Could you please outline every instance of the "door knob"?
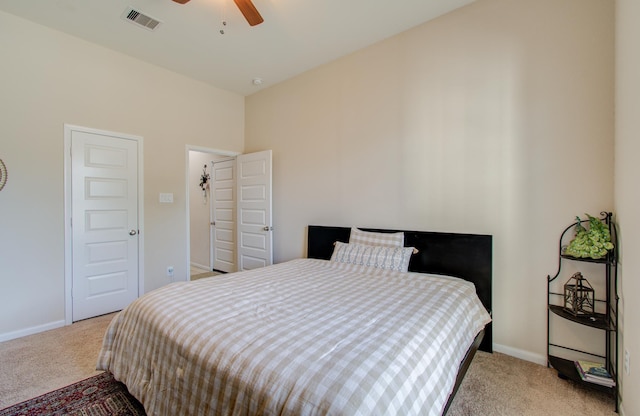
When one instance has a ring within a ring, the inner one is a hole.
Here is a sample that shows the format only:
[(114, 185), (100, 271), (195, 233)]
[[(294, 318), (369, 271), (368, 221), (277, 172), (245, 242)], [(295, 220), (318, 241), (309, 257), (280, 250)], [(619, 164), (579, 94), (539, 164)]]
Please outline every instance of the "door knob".
[(268, 226), (264, 226), (266, 227), (263, 227), (263, 231), (268, 231), (273, 230), (273, 227)]
[(129, 235), (133, 236), (137, 234), (137, 231), (135, 230), (130, 230)]

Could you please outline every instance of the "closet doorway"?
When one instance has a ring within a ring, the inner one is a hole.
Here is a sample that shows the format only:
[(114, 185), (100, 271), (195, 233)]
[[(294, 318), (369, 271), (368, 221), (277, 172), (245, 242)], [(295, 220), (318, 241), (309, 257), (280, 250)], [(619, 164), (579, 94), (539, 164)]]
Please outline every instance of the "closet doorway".
[(272, 245), (271, 184), (271, 150), (249, 154), (240, 154), (191, 146), (187, 146), (187, 189), (188, 243), (187, 258), (189, 262), (188, 269), (198, 273), (215, 271), (222, 272), (231, 272), (262, 267), (273, 263)]

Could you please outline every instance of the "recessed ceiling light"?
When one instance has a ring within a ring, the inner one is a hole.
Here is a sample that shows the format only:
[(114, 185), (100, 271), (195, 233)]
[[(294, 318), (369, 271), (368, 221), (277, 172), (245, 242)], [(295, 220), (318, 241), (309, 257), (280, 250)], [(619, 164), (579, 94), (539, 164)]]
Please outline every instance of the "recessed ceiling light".
[(252, 80), (252, 84), (256, 86), (262, 85), (263, 81), (261, 78), (255, 78)]

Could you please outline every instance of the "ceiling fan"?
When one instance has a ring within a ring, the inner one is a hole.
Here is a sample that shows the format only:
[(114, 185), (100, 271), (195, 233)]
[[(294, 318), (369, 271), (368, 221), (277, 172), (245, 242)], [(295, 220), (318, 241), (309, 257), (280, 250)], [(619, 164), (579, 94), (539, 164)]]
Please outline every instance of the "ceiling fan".
[[(234, 0), (234, 1), (248, 22), (250, 26), (254, 26), (259, 24), (263, 22), (264, 20), (256, 8), (253, 4), (251, 0)], [(181, 4), (186, 4), (189, 0), (172, 0), (175, 2)]]

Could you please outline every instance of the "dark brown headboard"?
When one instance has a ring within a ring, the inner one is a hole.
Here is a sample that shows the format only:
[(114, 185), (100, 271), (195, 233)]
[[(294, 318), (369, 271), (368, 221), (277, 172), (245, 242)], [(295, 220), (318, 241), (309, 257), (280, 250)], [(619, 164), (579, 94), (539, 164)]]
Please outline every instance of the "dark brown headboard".
[[(491, 313), (492, 273), (492, 235), (484, 235), (414, 231), (360, 228), (365, 231), (382, 232), (395, 232), (402, 231), (405, 235), (405, 246), (418, 248), (418, 253), (413, 255), (409, 267), (409, 271), (423, 273), (441, 274), (457, 277), (474, 283), (478, 296), (487, 310)], [(335, 241), (348, 242), (350, 235), (350, 227), (341, 227), (308, 225), (308, 258), (330, 260)], [(492, 352), (492, 329), (490, 323), (485, 329), (485, 336), (479, 348), (483, 351)]]

